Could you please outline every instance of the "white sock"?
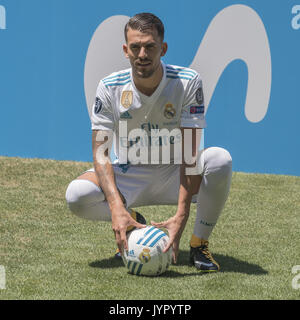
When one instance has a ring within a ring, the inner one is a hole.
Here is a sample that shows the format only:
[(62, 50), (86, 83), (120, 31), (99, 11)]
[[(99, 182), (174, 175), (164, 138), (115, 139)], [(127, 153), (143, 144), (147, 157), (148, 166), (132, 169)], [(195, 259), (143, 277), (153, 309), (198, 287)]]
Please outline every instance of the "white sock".
[(200, 239), (207, 240), (217, 222), (219, 216), (228, 197), (231, 182), (232, 170), (232, 160), (230, 154), (224, 149), (216, 147), (206, 149), (203, 153), (204, 159), (204, 170), (203, 177), (197, 197), (197, 213), (194, 228), (194, 240), (198, 238)]

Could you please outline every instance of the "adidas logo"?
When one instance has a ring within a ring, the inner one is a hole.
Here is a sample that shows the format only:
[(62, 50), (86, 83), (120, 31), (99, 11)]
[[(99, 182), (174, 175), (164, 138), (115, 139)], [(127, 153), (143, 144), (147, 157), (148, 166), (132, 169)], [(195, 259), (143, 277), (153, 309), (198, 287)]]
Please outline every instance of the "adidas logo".
[(128, 253), (129, 256), (131, 256), (135, 257), (134, 250), (130, 250)]
[(132, 119), (132, 117), (127, 110), (125, 113), (121, 114), (120, 118), (123, 119)]

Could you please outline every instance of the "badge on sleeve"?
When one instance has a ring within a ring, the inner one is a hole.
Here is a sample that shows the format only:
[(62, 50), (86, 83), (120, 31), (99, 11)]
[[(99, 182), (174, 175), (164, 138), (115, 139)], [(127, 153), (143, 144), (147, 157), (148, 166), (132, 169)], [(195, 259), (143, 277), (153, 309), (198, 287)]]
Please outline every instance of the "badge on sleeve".
[(203, 105), (201, 106), (190, 106), (190, 114), (204, 114), (204, 107)]
[(196, 100), (199, 105), (203, 105), (204, 101), (203, 92), (203, 90), (201, 86), (198, 90), (197, 88), (196, 95)]
[(95, 105), (94, 108), (94, 112), (95, 114), (99, 114), (102, 108), (102, 103), (99, 97), (96, 97)]

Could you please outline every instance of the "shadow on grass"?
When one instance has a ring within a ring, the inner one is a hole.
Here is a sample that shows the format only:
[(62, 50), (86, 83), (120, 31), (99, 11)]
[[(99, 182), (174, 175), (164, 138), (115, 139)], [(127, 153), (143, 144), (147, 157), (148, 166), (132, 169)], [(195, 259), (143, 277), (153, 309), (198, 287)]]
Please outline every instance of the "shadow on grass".
[(118, 259), (114, 257), (111, 257), (111, 258), (100, 260), (94, 261), (90, 263), (89, 264), (90, 267), (96, 268), (100, 268), (104, 269), (109, 268), (117, 268), (125, 266), (122, 260), (123, 259)]
[[(213, 254), (216, 261), (220, 264), (221, 268), (220, 273), (233, 272), (240, 273), (252, 275), (264, 275), (269, 272), (258, 265), (237, 259), (233, 257), (220, 254)], [(89, 263), (89, 266), (95, 268), (100, 268), (104, 269), (109, 268), (115, 268), (124, 267), (123, 260), (112, 257), (108, 259), (99, 260)], [(159, 277), (181, 277), (199, 275), (206, 274), (195, 271), (190, 273), (174, 271), (169, 269), (163, 274)], [(176, 267), (185, 266), (189, 265), (189, 251), (184, 250), (180, 250)], [(193, 268), (192, 270), (197, 270)]]
[[(220, 272), (234, 272), (247, 274), (252, 275), (264, 275), (268, 273), (268, 271), (264, 269), (260, 266), (256, 264), (248, 263), (250, 262), (240, 260), (230, 256), (214, 253), (213, 252), (213, 256), (215, 260), (219, 263), (221, 269)], [(180, 250), (177, 263), (177, 266), (181, 266), (186, 265), (189, 263), (189, 251), (184, 251)]]

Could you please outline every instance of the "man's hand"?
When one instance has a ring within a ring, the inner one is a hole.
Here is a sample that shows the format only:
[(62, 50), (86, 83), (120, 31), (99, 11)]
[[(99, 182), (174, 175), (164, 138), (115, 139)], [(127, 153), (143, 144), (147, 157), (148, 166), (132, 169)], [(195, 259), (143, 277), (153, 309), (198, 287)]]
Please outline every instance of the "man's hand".
[(121, 206), (118, 208), (116, 208), (112, 210), (112, 228), (114, 232), (116, 240), (117, 245), (120, 252), (123, 256), (123, 249), (128, 250), (128, 246), (126, 232), (128, 227), (133, 226), (137, 228), (143, 228), (147, 226), (139, 223), (131, 217), (130, 213), (127, 211), (125, 207)]
[(152, 221), (151, 224), (156, 227), (159, 228), (166, 228), (169, 234), (169, 241), (167, 245), (164, 249), (163, 251), (164, 253), (168, 251), (172, 246), (173, 250), (172, 254), (173, 262), (175, 265), (177, 262), (177, 258), (179, 250), (179, 245), (181, 236), (186, 224), (188, 217), (189, 216), (181, 215), (177, 215), (176, 213), (176, 215), (167, 220), (163, 222), (157, 223)]

